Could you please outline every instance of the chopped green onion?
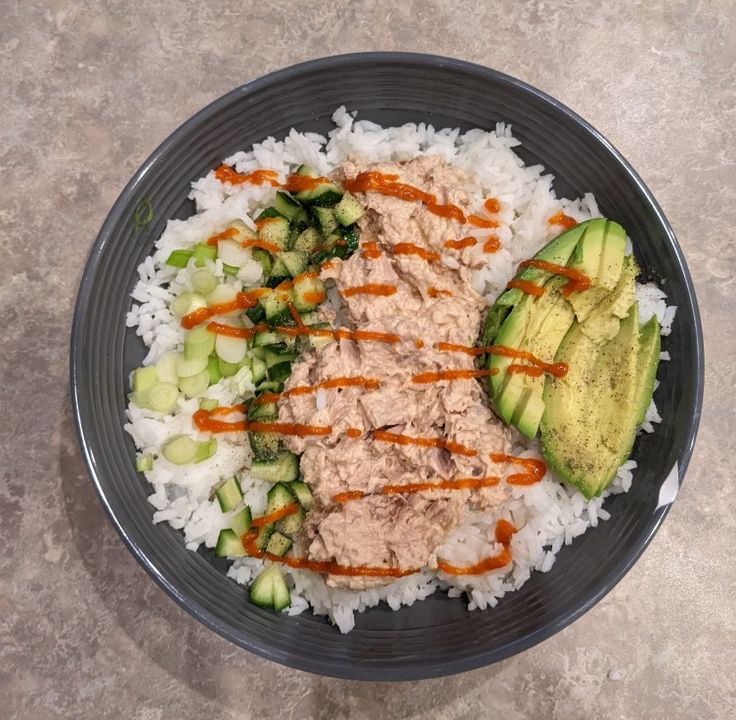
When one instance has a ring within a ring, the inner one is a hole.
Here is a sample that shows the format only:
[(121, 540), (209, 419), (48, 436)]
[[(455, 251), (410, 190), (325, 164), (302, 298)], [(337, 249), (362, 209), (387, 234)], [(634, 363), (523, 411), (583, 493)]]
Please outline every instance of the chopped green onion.
[(134, 393), (142, 393), (152, 387), (157, 381), (157, 371), (155, 366), (140, 367), (133, 371), (132, 376), (131, 386)]
[(204, 243), (200, 243), (195, 246), (193, 253), (194, 260), (197, 267), (204, 267), (206, 260), (214, 261), (217, 257), (217, 246), (212, 246)]
[(233, 382), (237, 385), (237, 394), (240, 396), (244, 396), (247, 394), (252, 394), (255, 388), (253, 382), (253, 375), (250, 366), (242, 366), (233, 378)]
[[(236, 300), (238, 294), (236, 289), (232, 285), (220, 284), (207, 296), (207, 302), (213, 305), (228, 303)], [(224, 317), (239, 315), (242, 311), (237, 309), (229, 313), (222, 313)]]
[(136, 468), (137, 472), (146, 472), (152, 470), (153, 466), (153, 456), (150, 454), (144, 454), (138, 456), (136, 460)]
[(217, 285), (217, 281), (214, 275), (206, 269), (198, 269), (192, 275), (191, 280), (194, 291), (203, 295), (209, 294)]
[(208, 365), (207, 369), (209, 373), (209, 384), (212, 385), (216, 384), (221, 378), (222, 374), (219, 367), (219, 361), (217, 357), (213, 356), (208, 359)]
[(200, 357), (195, 359), (189, 360), (186, 359), (183, 354), (177, 355), (176, 368), (178, 378), (182, 378), (194, 376), (206, 369), (208, 364), (208, 357)]
[(200, 399), (199, 405), (200, 409), (208, 411), (212, 411), (218, 407), (218, 401), (212, 398), (205, 398)]
[(222, 377), (231, 377), (236, 374), (239, 369), (239, 365), (236, 363), (230, 363), (218, 358), (218, 369)]
[(155, 367), (158, 381), (176, 384), (178, 380), (178, 377), (176, 369), (177, 359), (177, 354), (173, 351), (166, 351), (159, 359)]
[(187, 398), (192, 398), (205, 392), (209, 386), (209, 373), (206, 367), (200, 372), (194, 375), (186, 377), (180, 377), (179, 382), (179, 387)]
[(247, 351), (247, 343), (245, 339), (231, 336), (218, 334), (216, 337), (215, 350), (219, 358), (229, 363), (239, 363), (243, 358)]
[(217, 449), (217, 442), (216, 438), (210, 438), (209, 440), (198, 443), (194, 462), (197, 463), (204, 461), (212, 457), (215, 453)]
[(178, 249), (171, 252), (171, 253), (165, 263), (173, 267), (184, 268), (187, 266), (189, 260), (195, 252), (191, 250)]
[(175, 408), (179, 395), (177, 386), (171, 383), (166, 383), (158, 382), (148, 391), (148, 395), (146, 401), (146, 406), (152, 410), (166, 414), (170, 412)]
[(216, 334), (208, 330), (206, 326), (201, 326), (194, 329), (187, 334), (184, 342), (183, 355), (186, 360), (194, 360), (202, 358), (209, 358), (215, 347)]
[(170, 462), (177, 465), (184, 465), (193, 462), (197, 456), (199, 446), (194, 440), (185, 435), (177, 435), (170, 438), (162, 447), (162, 455)]
[(239, 269), (238, 267), (226, 264), (223, 263), (223, 272), (228, 275), (235, 276), (238, 274)]
[(171, 308), (174, 314), (178, 316), (183, 316), (202, 308), (207, 307), (207, 301), (204, 296), (197, 293), (182, 293), (172, 303)]

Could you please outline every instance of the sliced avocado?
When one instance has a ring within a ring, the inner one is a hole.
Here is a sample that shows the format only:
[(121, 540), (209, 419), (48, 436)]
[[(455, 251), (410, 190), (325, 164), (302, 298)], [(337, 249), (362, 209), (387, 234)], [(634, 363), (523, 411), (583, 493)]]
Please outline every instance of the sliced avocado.
[[(525, 336), (532, 307), (534, 303), (534, 297), (527, 295), (523, 295), (519, 303), (515, 305), (506, 318), (501, 328), (493, 340), (494, 344), (514, 348), (518, 348)], [(492, 398), (496, 396), (506, 376), (505, 369), (512, 359), (497, 355), (489, 355), (487, 365), (488, 369), (497, 369), (496, 375), (489, 375), (489, 392)], [(513, 407), (505, 416), (500, 409), (496, 408), (499, 414), (506, 422), (510, 422)]]
[(589, 222), (586, 232), (576, 247), (568, 265), (588, 276), (592, 284), (587, 290), (572, 293), (567, 297), (574, 309), (578, 320), (582, 322), (586, 319), (596, 305), (615, 288), (622, 271), (626, 245), (626, 233), (618, 223), (602, 218), (598, 218)]
[(626, 317), (635, 299), (635, 279), (638, 273), (638, 268), (633, 255), (628, 255), (624, 259), (619, 281), (613, 291), (596, 305), (582, 324), (582, 330), (594, 343), (598, 344), (609, 341), (618, 333), (621, 319)]
[(652, 316), (652, 318), (640, 328), (639, 354), (637, 362), (637, 385), (635, 395), (638, 413), (635, 425), (639, 426), (644, 420), (652, 398), (657, 369), (659, 363), (661, 346), (660, 327), (656, 316)]
[(569, 369), (564, 378), (546, 377), (543, 397), (545, 408), (540, 427), (543, 453), (552, 470), (564, 481), (578, 488), (587, 499), (599, 495), (610, 483), (618, 469), (630, 453), (633, 445), (639, 412), (636, 395), (638, 386), (639, 336), (637, 308), (634, 303), (615, 337), (607, 343), (596, 345), (582, 330), (581, 323), (574, 323), (560, 345), (554, 361), (568, 363)]
[[(545, 362), (552, 362), (559, 345), (574, 320), (574, 314), (571, 307), (562, 294), (562, 289), (568, 280), (555, 275), (545, 285), (545, 293), (531, 304), (525, 331), (519, 342), (511, 347), (530, 352)], [(543, 396), (544, 376), (534, 377), (524, 374), (510, 374), (506, 372), (508, 366), (516, 361), (512, 358), (492, 356), (489, 367), (498, 369), (498, 374), (491, 377), (496, 381), (497, 391), (494, 397), (494, 405), (499, 415), (528, 437), (535, 437), (544, 409)], [(496, 344), (510, 345), (499, 339)]]
[[(534, 257), (534, 259), (565, 266), (567, 264), (580, 239), (584, 234), (588, 226), (597, 220), (592, 220), (581, 223), (559, 235), (542, 248)], [(498, 307), (511, 307), (517, 304), (525, 294), (520, 289), (512, 288), (503, 292), (497, 299), (487, 318), (486, 328), (494, 318), (494, 311)], [(516, 274), (515, 279), (530, 281), (541, 285), (551, 276), (550, 272), (531, 267), (526, 267)], [(496, 335), (493, 331), (490, 336)]]

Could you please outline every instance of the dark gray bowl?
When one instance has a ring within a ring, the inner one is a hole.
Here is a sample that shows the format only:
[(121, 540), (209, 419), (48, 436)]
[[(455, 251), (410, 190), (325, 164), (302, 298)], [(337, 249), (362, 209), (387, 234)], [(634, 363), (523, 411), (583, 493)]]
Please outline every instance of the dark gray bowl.
[[(371, 53), (328, 58), (291, 67), (244, 85), (211, 104), (175, 131), (137, 171), (111, 210), (92, 249), (79, 292), (72, 335), (71, 378), (75, 419), (83, 453), (102, 503), (127, 546), (160, 586), (192, 615), (228, 639), (269, 659), (316, 673), (350, 678), (400, 680), (451, 674), (489, 664), (519, 652), (552, 635), (588, 610), (622, 578), (644, 550), (667, 513), (668, 506), (657, 508), (659, 488), (677, 462), (681, 481), (692, 451), (701, 410), (703, 367), (701, 326), (690, 276), (671, 228), (646, 186), (619, 153), (591, 126), (555, 100), (521, 82), (491, 70), (452, 59), (401, 53)], [(141, 344), (123, 324), (138, 266), (169, 219), (190, 215), (189, 184), (230, 154), (270, 135), (281, 139), (291, 127), (324, 133), (330, 128), (330, 114), (340, 104), (384, 125), (426, 120), (437, 127), (490, 128), (499, 120), (511, 122), (525, 162), (542, 163), (556, 176), (556, 192), (570, 197), (594, 191), (602, 212), (628, 228), (644, 272), (659, 281), (678, 310), (672, 334), (664, 343), (673, 360), (662, 364), (656, 398), (664, 419), (654, 435), (640, 438), (633, 454), (640, 466), (631, 491), (606, 502), (612, 518), (562, 550), (551, 573), (538, 573), (519, 591), (506, 596), (495, 610), (468, 613), (462, 600), (451, 600), (440, 594), (394, 613), (381, 606), (357, 617), (356, 629), (345, 637), (321, 618), (306, 614), (296, 618), (275, 615), (247, 604), (245, 590), (224, 576), (225, 567), (209, 555), (186, 552), (181, 534), (166, 526), (152, 524), (147, 482), (134, 471), (134, 446), (123, 430), (127, 374), (143, 357)]]

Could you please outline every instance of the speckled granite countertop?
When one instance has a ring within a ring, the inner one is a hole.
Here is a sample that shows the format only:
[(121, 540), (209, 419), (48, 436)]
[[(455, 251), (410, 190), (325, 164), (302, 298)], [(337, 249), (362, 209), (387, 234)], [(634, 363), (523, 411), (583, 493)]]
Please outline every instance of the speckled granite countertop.
[[(164, 0), (146, 5), (129, 0), (24, 2), (3, 0), (0, 27), (0, 240), (3, 258), (0, 397), (2, 444), (0, 499), (0, 718), (293, 718), (565, 718), (732, 718), (736, 704), (736, 498), (731, 459), (734, 448), (736, 217), (736, 5), (733, 1), (547, 2), (415, 1), (324, 2), (307, 6), (283, 0), (193, 3)], [(236, 648), (190, 618), (158, 589), (123, 546), (95, 498), (74, 437), (68, 397), (67, 348), (74, 300), (85, 258), (106, 213), (133, 171), (160, 141), (199, 108), (238, 84), (279, 67), (322, 55), (369, 49), (411, 50), (453, 55), (510, 73), (552, 94), (587, 118), (621, 150), (652, 188), (677, 232), (696, 282), (707, 341), (706, 403), (698, 445), (682, 492), (659, 534), (638, 564), (605, 600), (572, 626), (528, 652), (497, 665), (455, 677), (402, 685), (363, 684), (317, 677), (280, 667)]]

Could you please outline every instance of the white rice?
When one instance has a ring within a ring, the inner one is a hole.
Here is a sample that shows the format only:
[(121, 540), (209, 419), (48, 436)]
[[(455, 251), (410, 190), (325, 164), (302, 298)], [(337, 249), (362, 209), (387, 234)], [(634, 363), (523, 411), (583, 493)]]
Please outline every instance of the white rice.
[[(519, 262), (532, 255), (560, 230), (547, 222), (559, 210), (581, 222), (600, 215), (592, 194), (575, 200), (557, 199), (552, 186), (553, 178), (541, 165), (526, 167), (512, 149), (519, 145), (509, 126), (498, 122), (494, 131), (437, 129), (423, 123), (385, 129), (367, 120), (358, 121), (342, 107), (334, 113), (335, 129), (326, 137), (292, 130), (283, 142), (271, 138), (225, 160), (239, 172), (271, 168), (284, 176), (303, 162), (326, 174), (345, 161), (401, 161), (424, 155), (439, 155), (474, 178), (467, 187), (479, 207), (487, 196), (501, 200), (499, 236), (501, 248), (475, 276), (472, 284), (491, 304), (513, 275)], [(492, 512), (472, 513), (447, 539), (437, 553), (453, 565), (471, 564), (493, 552), (488, 543), (498, 518), (508, 518), (519, 529), (511, 541), (512, 566), (482, 575), (461, 577), (425, 572), (399, 579), (381, 588), (361, 592), (329, 589), (320, 575), (307, 571), (284, 568), (292, 586), (292, 605), (286, 612), (296, 615), (309, 608), (328, 617), (345, 633), (354, 626), (354, 614), (384, 601), (393, 609), (425, 598), (439, 587), (453, 596), (466, 595), (469, 609), (494, 607), (506, 592), (520, 588), (533, 571), (549, 572), (561, 547), (610, 516), (603, 506), (607, 496), (629, 490), (636, 462), (628, 460), (604, 495), (589, 501), (549, 475), (533, 486), (513, 488), (511, 499)], [(210, 498), (212, 486), (222, 478), (237, 474), (254, 515), (264, 513), (268, 485), (249, 476), (250, 448), (239, 434), (219, 435), (217, 453), (207, 461), (186, 467), (169, 464), (160, 454), (161, 445), (171, 434), (187, 433), (202, 440), (192, 428), (191, 415), (199, 401), (180, 399), (174, 413), (166, 416), (130, 405), (126, 427), (140, 452), (156, 455), (153, 469), (145, 474), (155, 491), (148, 499), (155, 509), (154, 522), (166, 522), (183, 532), (187, 548), (214, 547), (219, 531), (229, 519)], [(274, 191), (267, 185), (224, 186), (211, 173), (192, 184), (191, 196), (198, 212), (186, 220), (170, 220), (153, 253), (137, 268), (140, 278), (132, 294), (134, 303), (126, 319), (149, 349), (144, 364), (154, 364), (164, 352), (181, 348), (184, 332), (168, 308), (175, 295), (191, 289), (191, 268), (177, 269), (164, 264), (172, 250), (194, 246), (238, 218), (252, 225), (253, 212), (269, 204)], [(636, 287), (641, 324), (656, 314), (665, 336), (670, 332), (676, 309), (667, 305), (665, 293), (652, 282)], [(224, 404), (230, 404), (254, 391), (248, 377), (223, 379), (206, 394)], [(263, 566), (262, 560), (246, 558), (235, 561), (227, 574), (246, 585)], [(241, 289), (242, 281), (256, 284), (258, 272), (251, 271), (240, 279), (224, 276), (220, 260), (206, 264), (219, 279)], [(660, 419), (653, 400), (641, 429), (649, 433)], [(539, 456), (535, 443), (526, 443), (526, 454)], [(317, 405), (326, 403), (325, 393), (316, 395)]]

